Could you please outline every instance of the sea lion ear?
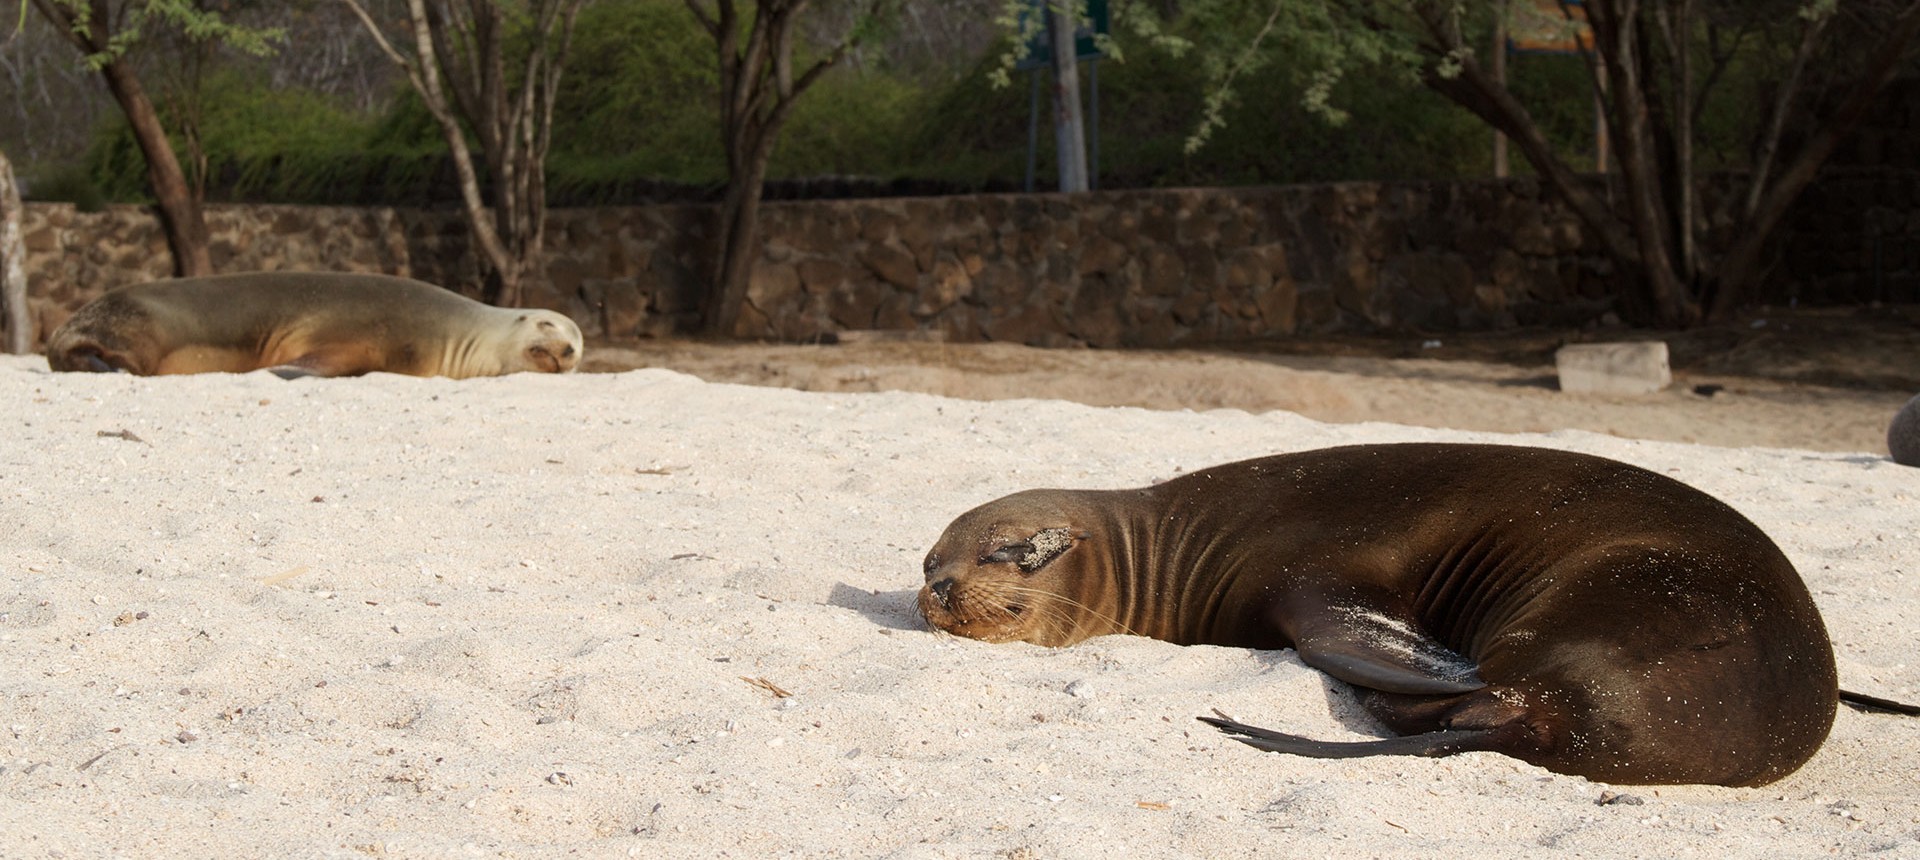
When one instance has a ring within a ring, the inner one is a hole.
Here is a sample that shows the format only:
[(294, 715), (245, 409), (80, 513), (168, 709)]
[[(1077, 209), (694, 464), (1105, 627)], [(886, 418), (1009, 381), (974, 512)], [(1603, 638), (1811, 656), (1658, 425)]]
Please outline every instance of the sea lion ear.
[(1026, 540), (1004, 545), (987, 556), (988, 561), (1016, 563), (1023, 573), (1032, 574), (1044, 567), (1062, 554), (1073, 545), (1074, 534), (1071, 530), (1063, 528), (1050, 528), (1041, 530)]

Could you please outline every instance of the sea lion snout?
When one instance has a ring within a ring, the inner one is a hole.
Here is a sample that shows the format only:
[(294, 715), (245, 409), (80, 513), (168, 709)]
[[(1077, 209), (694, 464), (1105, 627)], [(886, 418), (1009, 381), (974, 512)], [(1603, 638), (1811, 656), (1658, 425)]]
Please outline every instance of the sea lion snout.
[(948, 577), (929, 583), (926, 588), (932, 599), (944, 608), (951, 609), (951, 590), (955, 583), (952, 578)]

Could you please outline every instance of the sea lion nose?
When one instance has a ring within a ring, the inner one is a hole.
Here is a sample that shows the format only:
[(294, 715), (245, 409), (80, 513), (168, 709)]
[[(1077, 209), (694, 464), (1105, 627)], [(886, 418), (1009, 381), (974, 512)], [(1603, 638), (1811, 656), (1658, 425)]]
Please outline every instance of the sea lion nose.
[(949, 594), (955, 582), (952, 578), (943, 578), (929, 585), (929, 590), (942, 607), (951, 608)]

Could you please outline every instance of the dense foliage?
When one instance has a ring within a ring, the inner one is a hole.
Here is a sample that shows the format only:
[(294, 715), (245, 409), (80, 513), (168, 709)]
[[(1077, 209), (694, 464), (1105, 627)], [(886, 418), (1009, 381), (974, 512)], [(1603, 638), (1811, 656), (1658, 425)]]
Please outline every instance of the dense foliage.
[[(1099, 64), (1100, 187), (1258, 184), (1370, 178), (1443, 178), (1486, 173), (1489, 135), (1473, 117), (1415, 86), (1362, 71), (1340, 81), (1332, 95), (1350, 116), (1338, 126), (1310, 112), (1301, 99), (1317, 70), (1306, 62), (1267, 64), (1238, 80), (1221, 129), (1191, 155), (1182, 148), (1197, 122), (1209, 72), (1190, 56), (1177, 57), (1124, 34), (1118, 37), (1124, 60)], [(698, 26), (676, 0), (607, 0), (584, 12), (563, 86), (548, 171), (555, 204), (705, 196), (726, 177), (714, 98), (715, 71)], [(775, 181), (831, 176), (955, 189), (1020, 187), (1026, 170), (1030, 84), (1024, 73), (1002, 88), (989, 82), (999, 49), (984, 43), (950, 76), (890, 70), (881, 51), (837, 69), (808, 94), (785, 132), (769, 170)], [(429, 116), (412, 94), (399, 87), (376, 114), (355, 111), (346, 102), (297, 88), (271, 89), (255, 66), (273, 61), (232, 58), (224, 70), (206, 77), (198, 121), (206, 156), (208, 199), (330, 203), (413, 203), (452, 199), (452, 178)], [(142, 164), (124, 125), (103, 128), (87, 156), (87, 172), (111, 199), (144, 197)], [(1541, 58), (1516, 65), (1517, 77), (1539, 76), (1538, 96), (1579, 117), (1588, 110), (1576, 59)], [(1049, 186), (1053, 158), (1045, 92), (1041, 94), (1037, 185)], [(1574, 121), (1555, 131), (1574, 149), (1585, 147), (1588, 129)]]
[[(1123, 59), (1098, 64), (1100, 188), (1479, 176), (1490, 171), (1490, 134), (1480, 120), (1383, 66), (1359, 67), (1344, 75), (1323, 98), (1347, 116), (1331, 123), (1307, 104), (1324, 59), (1278, 52), (1236, 79), (1219, 126), (1196, 152), (1186, 152), (1214, 74), (1199, 51), (1177, 56), (1123, 30), (1115, 37)], [(678, 0), (604, 0), (584, 12), (562, 91), (549, 166), (550, 196), (556, 205), (710, 197), (726, 177), (718, 139), (715, 70), (701, 29)], [(802, 101), (769, 167), (779, 195), (778, 180), (848, 177), (911, 188), (1008, 189), (1020, 187), (1026, 174), (1030, 78), (1018, 72), (1007, 87), (991, 83), (1004, 47), (981, 43), (949, 75), (890, 68), (881, 51), (834, 71)], [(207, 158), (206, 194), (210, 200), (417, 204), (454, 199), (453, 178), (430, 115), (403, 84), (372, 113), (299, 86), (273, 89), (259, 67), (275, 60), (229, 57), (203, 84), (198, 122)], [(1593, 111), (1587, 73), (1577, 57), (1526, 55), (1511, 62), (1512, 88), (1572, 163), (1591, 166)], [(110, 200), (144, 199), (145, 171), (129, 132), (118, 119), (99, 130), (84, 163), (85, 175)], [(1710, 166), (1737, 166), (1753, 109), (1743, 99), (1709, 105), (1703, 116), (1703, 160)], [(70, 168), (44, 170), (36, 197), (97, 197)], [(1054, 162), (1044, 86), (1040, 99), (1036, 185), (1049, 188)], [(1762, 84), (1761, 70), (1735, 67), (1734, 75)], [(1240, 26), (1197, 19), (1188, 30)], [(1513, 159), (1515, 173), (1530, 172), (1523, 160)]]

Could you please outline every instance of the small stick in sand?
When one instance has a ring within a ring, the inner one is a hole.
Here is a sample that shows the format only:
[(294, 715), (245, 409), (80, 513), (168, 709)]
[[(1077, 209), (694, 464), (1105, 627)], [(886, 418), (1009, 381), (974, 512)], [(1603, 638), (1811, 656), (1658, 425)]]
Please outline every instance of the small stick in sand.
[(777, 698), (790, 698), (792, 694), (763, 677), (754, 677), (740, 676), (741, 680), (758, 687), (765, 689)]

